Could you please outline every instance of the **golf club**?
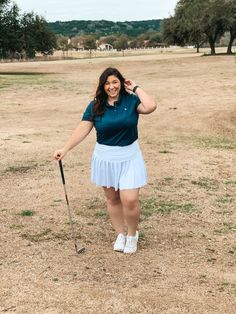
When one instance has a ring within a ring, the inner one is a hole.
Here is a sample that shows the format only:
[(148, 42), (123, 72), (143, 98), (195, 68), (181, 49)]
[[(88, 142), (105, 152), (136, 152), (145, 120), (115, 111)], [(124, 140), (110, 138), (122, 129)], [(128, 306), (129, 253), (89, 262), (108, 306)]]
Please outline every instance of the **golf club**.
[(71, 212), (69, 204), (69, 202), (66, 189), (64, 173), (63, 168), (62, 162), (63, 161), (59, 160), (59, 164), (61, 176), (63, 184), (65, 195), (67, 206), (68, 211), (69, 221), (71, 228), (73, 238), (74, 242), (75, 248), (76, 253), (79, 254), (83, 253), (85, 250), (85, 248), (83, 247), (79, 249), (78, 249), (76, 241), (75, 233), (73, 224)]

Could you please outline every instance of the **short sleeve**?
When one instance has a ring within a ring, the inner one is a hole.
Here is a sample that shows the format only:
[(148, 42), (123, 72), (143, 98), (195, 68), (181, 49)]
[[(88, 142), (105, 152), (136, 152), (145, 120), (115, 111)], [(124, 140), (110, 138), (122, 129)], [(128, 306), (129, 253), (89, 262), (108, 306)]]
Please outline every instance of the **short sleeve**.
[(136, 109), (137, 109), (138, 106), (141, 102), (139, 98), (136, 94), (131, 94), (132, 99), (132, 103), (133, 103)]
[(84, 112), (82, 117), (82, 121), (92, 121), (94, 120), (93, 105), (94, 104), (93, 101), (91, 101)]

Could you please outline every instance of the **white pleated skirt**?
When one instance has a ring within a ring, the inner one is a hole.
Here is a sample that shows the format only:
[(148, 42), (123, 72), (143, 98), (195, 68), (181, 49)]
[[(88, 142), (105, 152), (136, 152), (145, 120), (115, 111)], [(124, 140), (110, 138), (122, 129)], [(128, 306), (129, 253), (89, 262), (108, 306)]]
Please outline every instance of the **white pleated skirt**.
[(97, 186), (107, 187), (108, 188), (112, 187), (116, 190), (132, 189), (139, 188), (147, 184), (147, 176), (146, 169), (141, 150), (140, 149), (138, 141), (137, 140), (130, 145), (121, 147), (122, 146), (110, 146), (96, 143), (94, 151), (92, 156), (91, 169), (91, 181)]

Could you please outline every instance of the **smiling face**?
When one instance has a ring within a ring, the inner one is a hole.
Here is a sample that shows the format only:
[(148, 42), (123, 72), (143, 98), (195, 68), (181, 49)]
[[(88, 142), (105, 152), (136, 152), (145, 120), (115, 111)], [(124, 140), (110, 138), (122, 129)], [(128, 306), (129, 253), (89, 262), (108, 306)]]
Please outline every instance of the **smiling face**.
[(114, 75), (109, 75), (111, 76), (108, 76), (106, 81), (104, 85), (104, 90), (108, 96), (108, 101), (113, 101), (111, 102), (118, 100), (119, 95), (121, 88), (121, 83), (119, 79)]

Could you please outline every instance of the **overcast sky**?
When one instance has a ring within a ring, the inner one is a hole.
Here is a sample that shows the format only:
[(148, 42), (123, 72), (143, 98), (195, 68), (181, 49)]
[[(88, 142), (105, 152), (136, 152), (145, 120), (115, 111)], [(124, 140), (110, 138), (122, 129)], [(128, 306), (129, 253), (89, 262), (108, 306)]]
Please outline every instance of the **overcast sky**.
[(33, 11), (38, 14), (44, 16), (48, 22), (76, 20), (102, 20), (100, 19), (115, 21), (134, 21), (138, 20), (161, 19), (168, 16), (173, 13), (177, 0), (14, 0), (21, 10), (21, 13)]

